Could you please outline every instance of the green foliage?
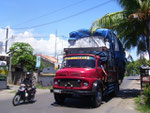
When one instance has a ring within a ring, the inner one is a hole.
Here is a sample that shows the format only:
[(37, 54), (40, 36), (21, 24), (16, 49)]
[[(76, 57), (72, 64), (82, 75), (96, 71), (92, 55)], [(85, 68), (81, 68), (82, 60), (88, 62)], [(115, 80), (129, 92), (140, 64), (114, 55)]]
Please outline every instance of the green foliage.
[(142, 54), (145, 52), (149, 52), (150, 55), (150, 50), (148, 50), (149, 46), (149, 34), (150, 30), (148, 26), (150, 22), (149, 20), (150, 14), (149, 16), (150, 8), (150, 1), (148, 0), (117, 0), (124, 10), (122, 11), (108, 14), (101, 18), (97, 20), (92, 24), (91, 29), (92, 32), (99, 28), (108, 28), (113, 30), (117, 32), (118, 36), (123, 42), (124, 46), (127, 50), (137, 46), (138, 49), (137, 54)]
[(129, 62), (131, 61), (127, 61), (126, 68), (126, 75), (128, 76), (133, 75), (140, 74), (140, 70), (138, 69), (141, 65), (145, 64), (146, 65), (150, 65), (150, 61), (147, 60), (143, 58), (142, 59), (138, 59), (140, 60)]
[(10, 47), (11, 56), (12, 66), (21, 68), (23, 68), (21, 69), (26, 68), (27, 71), (31, 71), (35, 69), (35, 66), (36, 58), (33, 54), (33, 49), (30, 45), (30, 44), (22, 42), (16, 42), (16, 44), (15, 42), (11, 48)]
[(107, 14), (103, 17), (95, 21), (92, 25), (91, 30), (92, 32), (99, 28), (105, 28), (114, 29), (119, 25), (122, 23), (123, 23), (127, 20), (124, 19), (128, 17), (125, 15), (125, 11), (121, 11), (119, 12), (118, 12)]
[(150, 106), (150, 86), (146, 87), (144, 89), (144, 103), (148, 106)]
[(40, 85), (36, 85), (36, 88), (39, 89), (52, 89), (52, 86), (49, 86), (45, 87)]
[(134, 74), (138, 74), (137, 73), (135, 69), (134, 62), (127, 62), (126, 67), (126, 75), (129, 76)]
[(14, 93), (14, 94), (18, 91), (12, 91), (9, 93)]
[(143, 113), (150, 113), (150, 107), (146, 105), (141, 104), (141, 96), (139, 96), (135, 98), (135, 102), (137, 106), (136, 107), (137, 110), (142, 112)]
[[(143, 100), (141, 100), (142, 98), (141, 97), (142, 97), (142, 95), (138, 96), (137, 98), (135, 98), (135, 101), (137, 106), (136, 109), (144, 113), (150, 113), (150, 86), (144, 88), (144, 97), (143, 97)], [(141, 104), (141, 101), (143, 104)], [(143, 102), (142, 101), (143, 101)], [(144, 102), (144, 103), (143, 103)]]

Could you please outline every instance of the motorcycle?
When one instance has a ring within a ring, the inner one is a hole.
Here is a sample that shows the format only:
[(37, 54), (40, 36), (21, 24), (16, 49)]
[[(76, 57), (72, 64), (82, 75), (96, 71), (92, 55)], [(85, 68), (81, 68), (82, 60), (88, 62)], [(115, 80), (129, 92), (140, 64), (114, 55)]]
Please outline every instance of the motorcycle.
[(34, 86), (26, 86), (26, 85), (22, 83), (15, 95), (12, 101), (12, 104), (15, 106), (20, 104), (24, 102), (34, 102), (35, 101), (34, 98), (35, 100), (36, 87)]

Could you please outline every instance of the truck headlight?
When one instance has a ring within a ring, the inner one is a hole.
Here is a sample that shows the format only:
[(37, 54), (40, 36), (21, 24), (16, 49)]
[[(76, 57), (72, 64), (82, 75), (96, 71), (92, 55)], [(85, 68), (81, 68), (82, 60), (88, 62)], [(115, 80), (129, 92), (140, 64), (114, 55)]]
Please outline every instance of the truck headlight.
[(85, 86), (88, 86), (90, 84), (87, 82), (83, 82), (84, 87)]
[(54, 84), (57, 85), (58, 85), (58, 81), (55, 81)]
[(93, 86), (97, 87), (97, 83), (93, 83)]

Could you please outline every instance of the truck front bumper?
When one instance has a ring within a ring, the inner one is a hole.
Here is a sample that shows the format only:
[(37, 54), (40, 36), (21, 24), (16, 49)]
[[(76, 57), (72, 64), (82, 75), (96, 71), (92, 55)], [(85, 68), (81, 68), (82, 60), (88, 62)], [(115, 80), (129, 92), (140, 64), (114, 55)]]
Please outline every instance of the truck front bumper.
[(78, 95), (94, 95), (95, 93), (95, 91), (89, 90), (79, 90), (65, 89), (51, 89), (50, 92), (53, 93), (65, 94)]

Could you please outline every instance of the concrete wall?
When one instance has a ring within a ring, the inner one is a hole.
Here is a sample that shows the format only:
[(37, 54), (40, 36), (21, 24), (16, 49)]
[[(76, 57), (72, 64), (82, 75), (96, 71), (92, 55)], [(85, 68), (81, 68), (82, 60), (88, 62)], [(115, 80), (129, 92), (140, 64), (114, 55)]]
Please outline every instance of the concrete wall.
[(55, 75), (56, 71), (54, 68), (54, 64), (50, 63), (49, 62), (49, 67), (44, 68), (40, 74), (38, 76), (38, 84), (42, 86), (52, 86), (53, 84), (53, 79)]
[(6, 89), (7, 87), (7, 80), (0, 80), (0, 89)]
[(42, 72), (43, 73), (56, 73), (57, 69), (56, 71), (55, 68), (54, 64), (50, 64), (50, 66), (43, 69)]
[(17, 83), (19, 85), (24, 78), (26, 73), (24, 72), (12, 72), (12, 83), (16, 85)]
[(39, 76), (38, 79), (38, 84), (42, 86), (52, 86), (53, 84), (53, 80), (54, 76)]
[[(33, 72), (33, 74), (32, 78), (35, 85), (39, 84), (37, 85), (48, 86), (52, 86), (53, 84), (53, 80), (54, 76), (50, 75), (52, 76), (47, 75), (49, 76), (44, 75), (40, 75), (40, 73), (38, 76), (38, 72)], [(21, 85), (20, 84), (22, 79), (23, 80), (25, 76), (25, 73), (23, 72), (13, 72), (12, 75), (12, 83), (15, 84)]]

